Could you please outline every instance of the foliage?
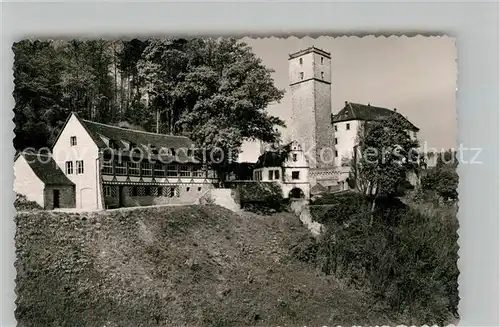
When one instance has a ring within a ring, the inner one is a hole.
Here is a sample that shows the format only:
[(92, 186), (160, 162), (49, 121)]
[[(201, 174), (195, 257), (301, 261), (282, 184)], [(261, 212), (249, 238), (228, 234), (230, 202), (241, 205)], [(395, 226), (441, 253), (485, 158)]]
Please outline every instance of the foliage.
[(437, 163), (435, 167), (432, 167), (426, 170), (422, 177), (421, 184), (423, 192), (428, 192), (439, 195), (444, 200), (449, 200), (456, 201), (458, 198), (458, 191), (457, 193), (459, 178), (456, 169), (459, 161), (456, 158), (456, 154), (450, 150), (440, 154), (437, 159)]
[[(367, 201), (354, 194), (348, 194), (335, 200), (335, 205), (323, 210), (312, 211), (313, 217), (325, 224), (327, 231), (316, 243), (306, 239), (301, 247), (295, 246), (295, 255), (299, 258), (315, 265), (327, 274), (332, 274), (345, 279), (352, 285), (366, 290), (378, 304), (385, 304), (389, 311), (393, 310), (406, 316), (405, 324), (444, 324), (457, 314), (458, 296), (458, 271), (457, 264), (458, 256), (456, 207), (452, 205), (441, 206), (415, 203), (408, 206), (395, 199), (388, 198), (379, 200), (373, 223), (367, 223), (372, 211)], [(426, 210), (422, 209), (422, 205), (427, 205)]]
[(24, 210), (39, 210), (43, 209), (37, 202), (27, 200), (26, 196), (21, 194), (16, 193), (16, 197), (14, 203), (14, 205), (15, 209), (19, 211)]
[(269, 116), (266, 110), (268, 104), (280, 100), (285, 92), (276, 88), (271, 77), (272, 70), (266, 68), (246, 44), (231, 38), (215, 38), (187, 40), (153, 40), (144, 51), (144, 55), (138, 65), (140, 75), (146, 83), (154, 107), (166, 110), (159, 113), (166, 117), (168, 131), (186, 134), (211, 156), (212, 168), (216, 170), (220, 179), (224, 181), (232, 161), (236, 161), (241, 146), (244, 140), (261, 140), (265, 142), (276, 142), (281, 137), (275, 126), (284, 126), (284, 122), (277, 117)]
[[(277, 142), (281, 136), (275, 127), (285, 125), (281, 119), (268, 115), (266, 109), (269, 104), (280, 100), (285, 92), (276, 88), (271, 76), (272, 70), (266, 68), (246, 44), (231, 38), (206, 39), (195, 38), (189, 39), (111, 41), (100, 40), (78, 41), (22, 41), (13, 45), (15, 59), (14, 63), (15, 133), (14, 146), (19, 150), (29, 147), (39, 148), (52, 145), (62, 126), (71, 111), (77, 112), (82, 118), (104, 123), (117, 124), (124, 121), (140, 126), (148, 131), (181, 134), (191, 137), (213, 162), (219, 177), (223, 180), (231, 162), (236, 161), (242, 144), (246, 140), (261, 140), (267, 142)], [(212, 152), (215, 148), (222, 150), (218, 153)]]
[(359, 146), (356, 151), (356, 156), (352, 164), (357, 187), (363, 194), (367, 194), (375, 198), (379, 196), (392, 197), (398, 195), (400, 186), (406, 181), (407, 172), (415, 170), (420, 166), (419, 155), (416, 150), (418, 145), (417, 141), (412, 140), (402, 121), (404, 117), (397, 115), (391, 115), (388, 119), (381, 121), (375, 121), (365, 125), (359, 132)]
[(242, 209), (253, 212), (264, 214), (268, 214), (283, 211), (286, 209), (286, 205), (281, 188), (277, 183), (267, 182), (249, 182), (247, 183), (239, 183), (237, 189), (238, 189), (240, 204)]

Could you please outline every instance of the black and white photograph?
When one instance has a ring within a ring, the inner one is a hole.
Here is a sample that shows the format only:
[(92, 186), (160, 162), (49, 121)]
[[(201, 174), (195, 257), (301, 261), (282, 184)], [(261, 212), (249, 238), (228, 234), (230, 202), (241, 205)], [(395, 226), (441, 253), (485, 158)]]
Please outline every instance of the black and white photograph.
[(458, 165), (474, 163), (480, 151), (457, 145), (457, 53), (453, 36), (329, 36), (316, 37), (188, 37), (93, 39), (24, 39), (13, 44), (14, 108), (14, 156), (16, 305), (15, 316), (19, 327), (248, 327), (308, 327), (406, 325), (457, 325), (460, 319), (458, 311)]

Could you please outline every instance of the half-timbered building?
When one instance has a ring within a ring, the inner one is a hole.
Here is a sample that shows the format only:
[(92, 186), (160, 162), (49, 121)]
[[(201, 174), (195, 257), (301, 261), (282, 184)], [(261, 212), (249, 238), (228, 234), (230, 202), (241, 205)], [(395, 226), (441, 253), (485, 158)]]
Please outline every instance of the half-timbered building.
[(103, 124), (79, 118), (76, 113), (71, 113), (57, 138), (52, 150), (53, 159), (64, 173), (75, 185), (75, 208), (98, 209), (132, 206), (166, 204), (188, 204), (196, 202), (207, 190), (213, 187), (216, 177), (199, 156), (194, 142), (187, 137), (152, 133)]

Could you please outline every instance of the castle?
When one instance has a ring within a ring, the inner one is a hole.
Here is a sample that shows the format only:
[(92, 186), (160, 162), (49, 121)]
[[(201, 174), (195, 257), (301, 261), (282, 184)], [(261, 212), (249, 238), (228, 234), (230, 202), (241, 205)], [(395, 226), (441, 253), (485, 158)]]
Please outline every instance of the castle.
[[(367, 122), (387, 119), (392, 115), (402, 116), (397, 110), (345, 101), (344, 107), (335, 114), (332, 113), (331, 66), (331, 57), (330, 53), (315, 47), (310, 47), (289, 55), (289, 84), (292, 103), (291, 136), (294, 142), (295, 156), (298, 149), (307, 160), (308, 169), (307, 173), (308, 179), (307, 187), (297, 184), (296, 187), (304, 187), (303, 192), (313, 194), (328, 191), (339, 191), (348, 189), (347, 181), (350, 170), (350, 161), (353, 157), (354, 149), (357, 144), (357, 135)], [(419, 129), (403, 117), (411, 137), (416, 139)], [(293, 161), (290, 157), (285, 164), (287, 169), (293, 169)]]

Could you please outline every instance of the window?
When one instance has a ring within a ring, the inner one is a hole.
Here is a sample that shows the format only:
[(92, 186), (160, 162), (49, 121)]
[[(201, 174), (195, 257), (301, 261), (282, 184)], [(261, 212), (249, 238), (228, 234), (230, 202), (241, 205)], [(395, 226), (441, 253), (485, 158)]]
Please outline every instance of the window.
[(129, 161), (128, 164), (128, 169), (129, 175), (138, 176), (140, 175), (139, 164), (140, 163), (136, 162)]
[(77, 173), (78, 174), (84, 174), (84, 164), (83, 160), (79, 160), (81, 161), (76, 161)]
[(164, 177), (165, 175), (165, 170), (163, 164), (159, 163), (155, 163), (154, 166), (154, 176), (157, 177)]
[(162, 196), (173, 198), (171, 197), (179, 197), (180, 195), (180, 191), (178, 186), (166, 186), (162, 188)]
[(335, 150), (335, 157), (338, 157), (338, 152), (339, 151)]
[(292, 154), (292, 159), (295, 163), (297, 160), (297, 154)]
[(191, 171), (189, 166), (185, 165), (180, 165), (179, 174), (182, 178), (182, 176), (186, 177), (184, 176), (189, 176), (191, 175)]
[(186, 187), (186, 191), (189, 192), (190, 191), (190, 187)]
[(274, 172), (273, 170), (269, 170), (268, 173), (268, 180), (273, 180)]
[(200, 192), (202, 188), (200, 187), (198, 187), (198, 192)]
[(338, 130), (337, 129), (337, 125), (334, 125), (334, 129), (336, 133)]
[(115, 174), (118, 175), (126, 175), (127, 173), (127, 163), (124, 161), (120, 159), (115, 161)]
[(324, 79), (324, 72), (321, 72), (321, 79)]
[(292, 179), (295, 180), (299, 179), (300, 174), (299, 173), (301, 172), (297, 171), (292, 171)]
[(142, 162), (141, 165), (142, 175), (145, 176), (151, 176), (152, 174), (152, 164), (148, 162)]
[(178, 176), (178, 167), (175, 165), (168, 165), (167, 168), (167, 176), (172, 177), (174, 176)]
[(322, 56), (320, 59), (321, 64), (325, 63), (324, 62), (324, 58)]
[(66, 161), (66, 173), (67, 175), (72, 174), (73, 174), (73, 162), (71, 161)]
[(70, 139), (70, 144), (71, 146), (75, 146), (77, 145), (77, 141), (76, 136), (71, 136)]
[(303, 58), (299, 58), (299, 64), (302, 65), (303, 63)]
[(107, 185), (105, 185), (104, 188), (104, 194), (106, 197), (110, 197), (111, 195), (111, 186)]
[(205, 171), (201, 168), (194, 169), (193, 167), (193, 177), (204, 177), (205, 175)]
[(304, 73), (302, 72), (300, 72), (300, 79), (303, 80), (304, 78)]
[(105, 174), (113, 174), (113, 168), (112, 161), (110, 160), (103, 160), (102, 173)]
[(176, 154), (175, 148), (171, 148), (170, 151), (171, 156), (175, 156)]
[(338, 139), (336, 137), (335, 139), (335, 145), (339, 144), (338, 143)]
[(350, 123), (346, 123), (346, 130), (350, 130)]
[(278, 180), (280, 179), (280, 171), (279, 170), (275, 170), (274, 172), (275, 176), (275, 179)]

